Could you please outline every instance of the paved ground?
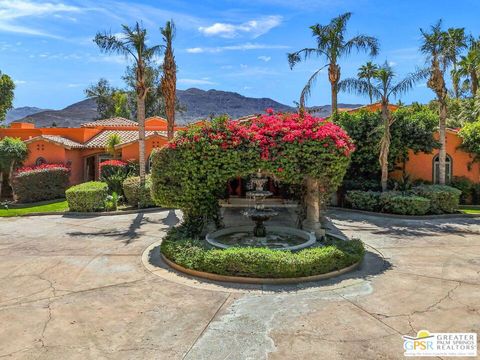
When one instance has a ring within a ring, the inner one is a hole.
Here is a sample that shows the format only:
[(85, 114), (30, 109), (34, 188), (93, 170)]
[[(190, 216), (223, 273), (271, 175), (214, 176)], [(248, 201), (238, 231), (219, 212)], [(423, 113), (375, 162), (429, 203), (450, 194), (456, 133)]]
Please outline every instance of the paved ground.
[(140, 256), (148, 246), (160, 239), (166, 228), (178, 220), (174, 211), (162, 211), (157, 213), (85, 218), (54, 216), (0, 219), (0, 357), (24, 359), (167, 359), (402, 359), (402, 334), (414, 335), (418, 329), (455, 332), (480, 331), (480, 219), (399, 220), (338, 212), (330, 213), (333, 223), (347, 234), (359, 237), (372, 247), (361, 270), (335, 280), (303, 286), (243, 288), (202, 283), (173, 274), (170, 278), (145, 270)]

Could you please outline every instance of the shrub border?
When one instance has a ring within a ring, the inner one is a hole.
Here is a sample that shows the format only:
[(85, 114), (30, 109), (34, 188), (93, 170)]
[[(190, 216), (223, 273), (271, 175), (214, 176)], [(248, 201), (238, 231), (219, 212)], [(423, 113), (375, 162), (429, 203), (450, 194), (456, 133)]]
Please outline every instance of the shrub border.
[[(355, 213), (363, 214), (371, 216), (390, 218), (409, 219), (424, 219), (435, 219), (442, 218), (446, 219), (453, 218), (476, 218), (480, 217), (480, 214), (467, 214), (459, 212), (460, 213), (440, 214), (414, 215), (407, 215), (387, 213), (379, 212), (375, 212), (357, 209), (355, 209), (337, 206), (328, 206), (327, 209), (334, 211), (341, 211)], [(458, 208), (461, 210), (461, 207)]]
[[(357, 262), (342, 269), (320, 274), (302, 277), (276, 278), (261, 278), (227, 275), (223, 275), (206, 272), (185, 268), (182, 266), (165, 257), (163, 253), (160, 252), (160, 257), (166, 265), (179, 272), (193, 277), (199, 279), (203, 279), (211, 281), (224, 282), (242, 284), (273, 285), (277, 285), (303, 283), (329, 279), (348, 273), (358, 268), (365, 258)], [(345, 241), (346, 237), (327, 231), (325, 234), (336, 239)], [(150, 252), (157, 247), (159, 247), (163, 241), (163, 239), (148, 247), (146, 251)], [(154, 272), (150, 267), (157, 268), (159, 267), (148, 262), (148, 265), (144, 263), (144, 266), (151, 271)]]

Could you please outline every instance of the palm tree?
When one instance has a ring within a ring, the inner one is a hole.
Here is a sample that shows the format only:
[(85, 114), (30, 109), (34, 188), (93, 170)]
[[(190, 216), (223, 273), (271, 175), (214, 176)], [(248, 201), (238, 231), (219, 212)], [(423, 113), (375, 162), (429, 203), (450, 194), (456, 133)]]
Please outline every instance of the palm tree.
[(358, 35), (348, 40), (345, 40), (345, 35), (348, 22), (352, 14), (348, 12), (332, 19), (328, 25), (323, 25), (317, 24), (310, 27), (312, 34), (316, 39), (317, 44), (317, 48), (305, 48), (293, 53), (288, 54), (288, 60), (291, 69), (298, 63), (309, 58), (313, 55), (327, 59), (327, 64), (316, 70), (307, 82), (301, 93), (300, 100), (300, 110), (304, 109), (305, 105), (305, 99), (311, 94), (311, 89), (322, 69), (328, 66), (328, 76), (331, 86), (331, 105), (333, 114), (337, 113), (337, 104), (338, 82), (340, 81), (341, 69), (338, 63), (338, 59), (349, 54), (353, 49), (359, 50), (369, 51), (371, 56), (375, 56), (378, 52), (379, 48), (378, 40), (374, 37), (363, 35)]
[(440, 143), (439, 158), (439, 184), (445, 184), (446, 175), (446, 123), (448, 111), (447, 104), (447, 98), (448, 94), (444, 76), (447, 69), (451, 63), (452, 59), (449, 55), (449, 48), (447, 45), (447, 33), (442, 30), (442, 21), (440, 20), (434, 25), (430, 27), (430, 32), (420, 29), (422, 37), (422, 43), (420, 49), (427, 57), (429, 75), (427, 86), (435, 92), (439, 106), (439, 139)]
[(165, 110), (167, 118), (167, 133), (168, 139), (172, 139), (174, 135), (175, 114), (176, 100), (176, 69), (177, 69), (173, 52), (172, 43), (175, 36), (175, 26), (173, 21), (167, 21), (165, 27), (160, 28), (160, 31), (163, 36), (165, 52), (164, 54), (163, 69), (163, 74), (161, 80), (161, 88), (165, 101)]
[[(371, 79), (374, 78), (375, 74), (378, 69), (378, 65), (375, 64), (370, 61), (358, 68), (358, 72), (357, 75), (359, 79), (365, 79), (370, 86), (371, 84)], [(374, 103), (373, 102), (373, 95), (371, 91), (369, 91), (368, 97), (369, 95), (370, 104)]]
[(472, 47), (466, 55), (461, 57), (459, 64), (458, 73), (460, 77), (467, 77), (471, 89), (472, 97), (474, 97), (477, 93), (479, 82), (480, 60), (480, 51)]
[(381, 110), (383, 134), (380, 144), (379, 162), (381, 167), (381, 181), (382, 191), (387, 191), (388, 171), (388, 160), (390, 148), (391, 138), (390, 128), (394, 121), (389, 110), (390, 98), (404, 94), (412, 88), (416, 82), (425, 77), (425, 71), (418, 71), (408, 75), (397, 83), (393, 82), (396, 75), (389, 64), (386, 62), (373, 73), (373, 84), (366, 79), (360, 78), (350, 78), (343, 80), (339, 83), (339, 90), (356, 93), (362, 95), (368, 95), (372, 94), (375, 99), (379, 99), (381, 103)]
[(445, 36), (447, 56), (448, 56), (453, 66), (451, 73), (451, 77), (453, 89), (454, 96), (458, 99), (460, 94), (459, 90), (459, 86), (460, 78), (458, 74), (457, 68), (458, 62), (458, 57), (461, 51), (467, 47), (466, 37), (464, 28), (449, 28), (446, 33)]
[(116, 146), (120, 144), (121, 142), (121, 137), (118, 133), (113, 133), (108, 137), (107, 142), (105, 147), (105, 151), (111, 155), (115, 159), (117, 155), (117, 151)]
[(162, 48), (158, 45), (147, 47), (147, 31), (137, 22), (133, 29), (126, 25), (122, 25), (122, 35), (115, 35), (105, 32), (96, 34), (94, 41), (104, 53), (114, 53), (126, 56), (134, 61), (136, 80), (135, 88), (137, 99), (137, 120), (139, 127), (139, 167), (140, 183), (142, 190), (145, 186), (145, 170), (146, 166), (145, 161), (145, 99), (149, 90), (150, 90), (145, 81), (146, 67), (148, 63)]

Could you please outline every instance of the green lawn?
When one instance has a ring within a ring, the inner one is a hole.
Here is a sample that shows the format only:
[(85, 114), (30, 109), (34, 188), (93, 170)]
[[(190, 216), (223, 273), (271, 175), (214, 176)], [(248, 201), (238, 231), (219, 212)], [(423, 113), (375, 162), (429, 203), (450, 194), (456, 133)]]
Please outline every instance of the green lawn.
[(462, 212), (468, 214), (480, 214), (480, 207), (478, 206), (462, 206), (460, 210)]
[(68, 211), (68, 205), (66, 199), (61, 199), (57, 200), (33, 203), (13, 205), (9, 205), (9, 209), (0, 208), (0, 217), (10, 217), (17, 216), (34, 213), (45, 212), (59, 212)]

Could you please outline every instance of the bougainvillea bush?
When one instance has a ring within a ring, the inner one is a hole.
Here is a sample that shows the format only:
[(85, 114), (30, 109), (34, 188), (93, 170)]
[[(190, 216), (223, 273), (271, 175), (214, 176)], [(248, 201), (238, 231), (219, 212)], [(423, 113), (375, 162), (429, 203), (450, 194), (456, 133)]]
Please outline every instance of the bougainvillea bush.
[(99, 166), (100, 180), (107, 183), (110, 193), (114, 192), (119, 195), (123, 196), (123, 190), (122, 185), (124, 180), (128, 177), (129, 173), (129, 168), (128, 163), (120, 160), (107, 160), (100, 163)]
[(68, 186), (69, 182), (70, 169), (62, 164), (44, 164), (39, 166), (29, 167), (25, 167), (19, 168), (14, 176), (12, 184), (15, 200), (22, 203), (33, 202), (61, 198), (65, 197), (65, 191)]
[(307, 114), (303, 117), (297, 114), (276, 114), (270, 110), (264, 115), (245, 121), (219, 118), (201, 126), (193, 126), (179, 133), (169, 145), (154, 154), (152, 177), (152, 192), (157, 205), (181, 208), (187, 217), (206, 217), (214, 218), (218, 210), (218, 197), (224, 190), (228, 180), (238, 176), (246, 176), (260, 169), (264, 172), (283, 182), (293, 184), (303, 184), (308, 176), (320, 180), (322, 191), (327, 194), (336, 189), (341, 182), (349, 163), (350, 154), (354, 149), (352, 141), (340, 127), (328, 121)]

